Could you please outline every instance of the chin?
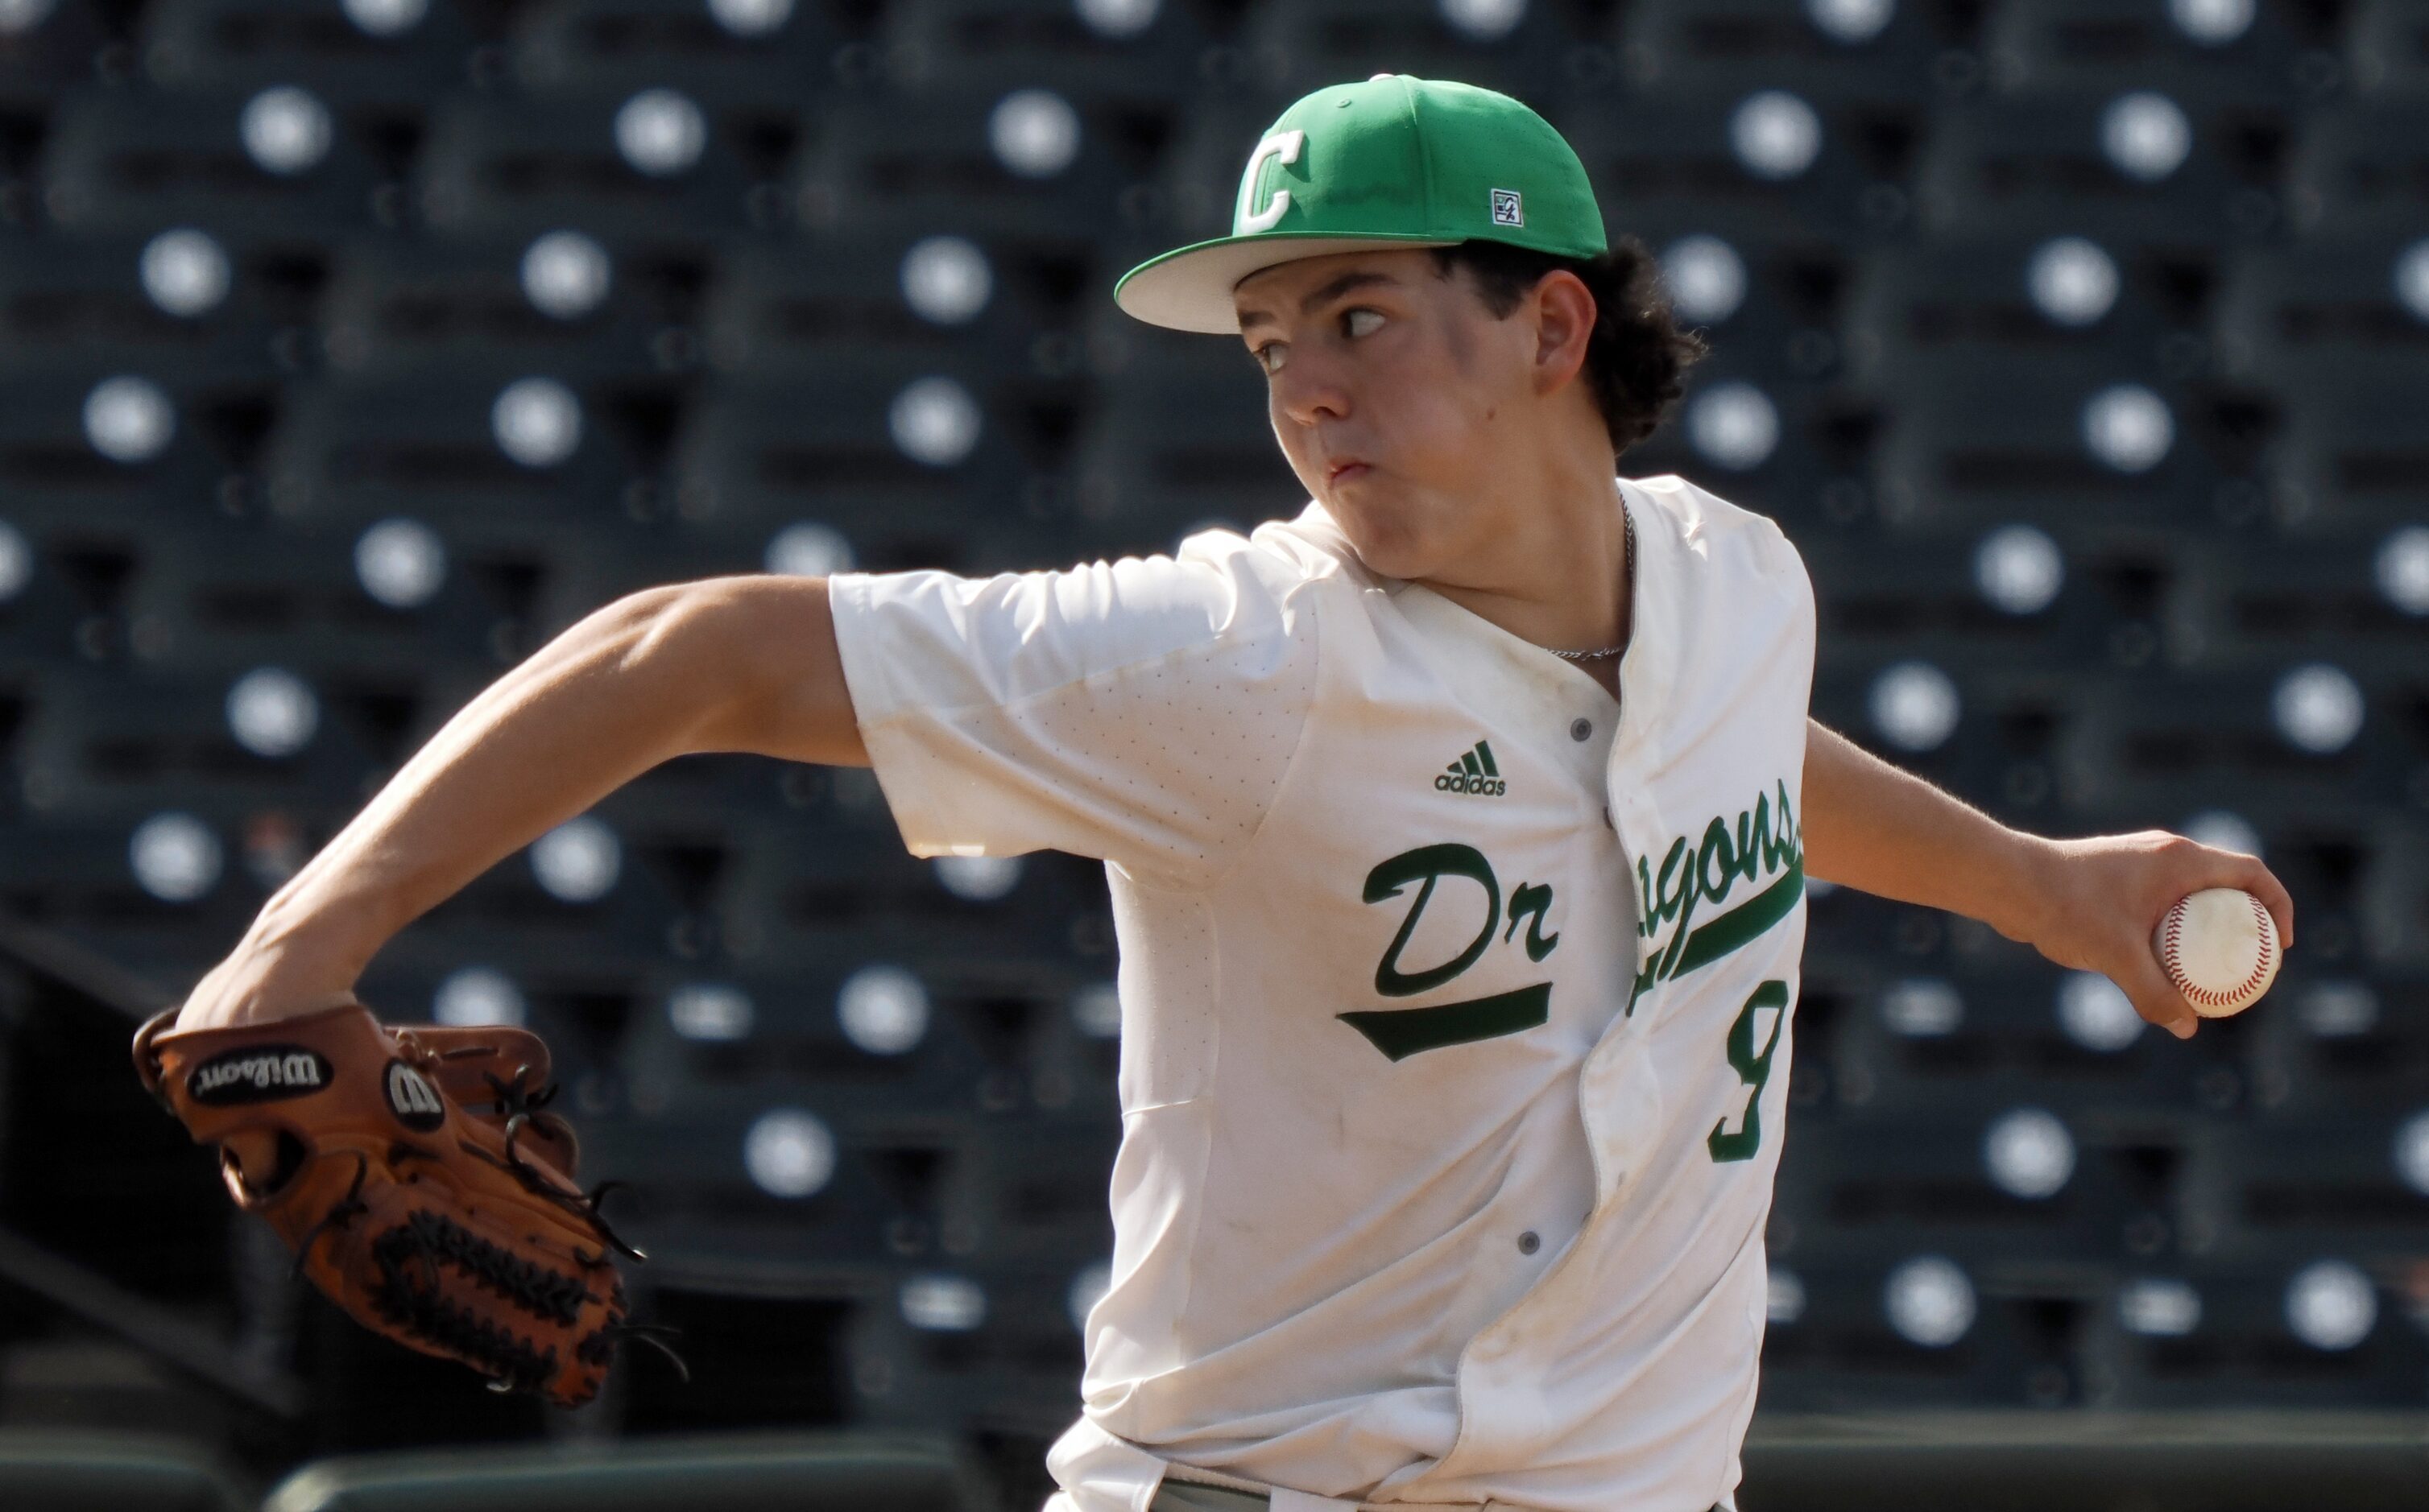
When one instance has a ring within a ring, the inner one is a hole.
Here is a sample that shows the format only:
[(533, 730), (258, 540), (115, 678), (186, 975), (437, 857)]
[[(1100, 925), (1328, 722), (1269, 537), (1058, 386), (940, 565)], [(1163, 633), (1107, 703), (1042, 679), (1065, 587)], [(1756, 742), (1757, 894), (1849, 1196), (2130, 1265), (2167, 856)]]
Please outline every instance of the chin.
[(1367, 568), (1385, 577), (1412, 579), (1429, 576), (1438, 554), (1422, 535), (1402, 530), (1373, 528), (1372, 523), (1337, 508), (1334, 517), (1362, 562)]
[(1430, 528), (1418, 502), (1402, 497), (1386, 480), (1371, 472), (1346, 491), (1319, 496), (1363, 562), (1370, 570), (1392, 578), (1410, 579), (1427, 577), (1440, 565), (1444, 543), (1439, 530)]

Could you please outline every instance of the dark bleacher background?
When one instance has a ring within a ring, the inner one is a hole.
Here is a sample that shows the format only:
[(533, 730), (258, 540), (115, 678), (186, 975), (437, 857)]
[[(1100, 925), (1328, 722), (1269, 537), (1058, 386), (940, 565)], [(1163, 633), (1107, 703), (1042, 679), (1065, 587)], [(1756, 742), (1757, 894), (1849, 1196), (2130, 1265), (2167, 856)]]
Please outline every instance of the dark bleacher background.
[(2182, 1044), (2140, 1026), (2119, 995), (1967, 922), (1817, 888), (1777, 1206), (1764, 1416), (1893, 1409), (2421, 1408), (2429, 1386), (2429, 8), (2420, 0), (0, 0), (0, 910), (12, 918), (0, 980), (0, 1426), (151, 1425), (221, 1445), (264, 1474), (315, 1454), (420, 1444), (818, 1423), (948, 1431), (984, 1459), (1015, 1506), (1043, 1494), (1042, 1446), (1077, 1413), (1078, 1314), (1103, 1281), (1118, 1011), (1101, 878), (1067, 857), (928, 863), (907, 858), (870, 778), (744, 758), (685, 758), (621, 791), (406, 930), (362, 983), (392, 1018), (528, 1022), (551, 1040), (593, 1175), (622, 1175), (647, 1313), (684, 1329), (693, 1383), (638, 1357), (597, 1407), (554, 1415), (369, 1339), (300, 1289), (124, 1072), (125, 1013), (191, 984), (286, 878), (456, 708), (579, 616), (641, 585), (729, 571), (1052, 567), (1297, 509), (1243, 354), (1121, 317), (1110, 284), (1140, 257), (1225, 229), (1238, 167), (1261, 127), (1303, 90), (1391, 69), (1510, 90), (1570, 134), (1617, 230), (1644, 238), (1714, 348), (1677, 421), (1622, 468), (1682, 473), (1778, 520), (1809, 562), (1823, 609), (1815, 714), (2014, 823), (2058, 835), (2165, 826), (2262, 853), (2297, 896), (2300, 946), (2264, 1004)]

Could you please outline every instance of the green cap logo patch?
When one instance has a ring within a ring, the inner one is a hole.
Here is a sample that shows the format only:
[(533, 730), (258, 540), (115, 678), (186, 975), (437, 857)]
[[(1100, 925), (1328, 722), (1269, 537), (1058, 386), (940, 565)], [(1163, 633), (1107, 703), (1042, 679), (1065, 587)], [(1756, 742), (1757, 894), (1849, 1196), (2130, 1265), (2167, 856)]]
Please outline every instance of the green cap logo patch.
[(1288, 189), (1272, 189), (1262, 208), (1250, 208), (1260, 172), (1269, 158), (1284, 166), (1297, 163), (1305, 140), (1305, 131), (1294, 130), (1267, 136), (1258, 146), (1243, 174), (1234, 217), (1234, 235), (1246, 235), (1270, 230), (1289, 208), (1292, 194)]

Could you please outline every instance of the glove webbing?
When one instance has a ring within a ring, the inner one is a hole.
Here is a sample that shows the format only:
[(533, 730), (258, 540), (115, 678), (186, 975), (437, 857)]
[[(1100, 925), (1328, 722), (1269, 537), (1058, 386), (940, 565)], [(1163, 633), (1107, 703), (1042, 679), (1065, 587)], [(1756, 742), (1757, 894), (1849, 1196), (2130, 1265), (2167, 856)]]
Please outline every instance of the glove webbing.
[[(571, 1323), (588, 1291), (583, 1279), (522, 1260), (437, 1212), (417, 1211), (372, 1241), (372, 1254), (383, 1275), (372, 1300), (386, 1317), (405, 1330), (475, 1360), (506, 1389), (537, 1389), (556, 1375), (556, 1350), (537, 1351), (529, 1340), (454, 1307), (438, 1290), (435, 1265), (443, 1258), (528, 1313), (561, 1323)], [(407, 1273), (419, 1263), (431, 1283), (427, 1290), (414, 1285)], [(606, 1342), (596, 1335), (576, 1346), (579, 1357), (591, 1360), (590, 1345)]]

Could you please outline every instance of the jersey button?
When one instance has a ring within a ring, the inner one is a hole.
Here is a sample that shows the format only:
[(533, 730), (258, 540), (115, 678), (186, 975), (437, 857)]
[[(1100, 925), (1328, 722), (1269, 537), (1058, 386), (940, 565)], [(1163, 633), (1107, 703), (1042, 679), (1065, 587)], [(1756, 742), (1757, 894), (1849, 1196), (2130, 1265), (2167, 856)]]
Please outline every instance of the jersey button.
[(1540, 1239), (1533, 1230), (1522, 1232), (1517, 1241), (1517, 1246), (1522, 1255), (1531, 1256), (1538, 1252), (1540, 1245)]
[(1580, 717), (1574, 720), (1569, 728), (1570, 736), (1574, 741), (1582, 743), (1588, 739), (1592, 732), (1592, 723), (1587, 719)]

